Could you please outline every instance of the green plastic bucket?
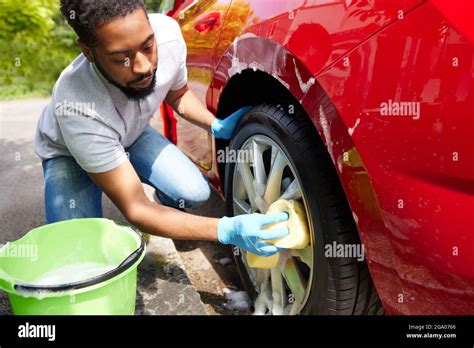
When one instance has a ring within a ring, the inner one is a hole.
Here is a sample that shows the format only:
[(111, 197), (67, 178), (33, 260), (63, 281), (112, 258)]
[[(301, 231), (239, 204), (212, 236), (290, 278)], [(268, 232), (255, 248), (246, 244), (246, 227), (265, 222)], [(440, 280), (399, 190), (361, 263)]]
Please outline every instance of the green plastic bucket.
[[(32, 230), (19, 240), (6, 244), (0, 251), (0, 289), (6, 291), (15, 315), (133, 315), (135, 310), (137, 275), (137, 268), (145, 254), (145, 245), (142, 234), (132, 227), (106, 219), (92, 218), (69, 220), (43, 226)], [(61, 279), (68, 279), (71, 281), (59, 283)], [(56, 278), (52, 276), (56, 273)]]

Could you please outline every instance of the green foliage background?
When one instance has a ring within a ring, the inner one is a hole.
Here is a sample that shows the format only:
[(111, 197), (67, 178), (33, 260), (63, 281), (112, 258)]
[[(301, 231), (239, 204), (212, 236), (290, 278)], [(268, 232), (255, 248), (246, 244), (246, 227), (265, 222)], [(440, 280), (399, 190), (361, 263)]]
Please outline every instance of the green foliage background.
[[(59, 8), (59, 0), (0, 0), (0, 99), (7, 99), (38, 96), (48, 96), (61, 72), (81, 51), (76, 43), (76, 36), (60, 13)], [(162, 0), (145, 0), (149, 12), (157, 12)]]

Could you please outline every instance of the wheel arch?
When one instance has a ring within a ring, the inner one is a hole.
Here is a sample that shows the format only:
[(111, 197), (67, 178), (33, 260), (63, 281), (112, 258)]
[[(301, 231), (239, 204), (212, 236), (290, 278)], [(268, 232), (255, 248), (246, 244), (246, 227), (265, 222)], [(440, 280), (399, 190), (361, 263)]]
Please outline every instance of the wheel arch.
[[(214, 77), (211, 86), (212, 95), (210, 107), (216, 111), (217, 117), (222, 117), (231, 113), (241, 107), (247, 105), (255, 105), (263, 103), (279, 105), (288, 104), (300, 109), (303, 108), (306, 115), (312, 115), (311, 104), (305, 103), (305, 97), (316, 87), (322, 92), (321, 88), (312, 74), (299, 59), (287, 49), (279, 44), (251, 33), (247, 33), (235, 39), (221, 56), (220, 60), (216, 65)], [(228, 141), (216, 140), (216, 151), (224, 148), (228, 145)], [(222, 166), (218, 166), (219, 175), (223, 180), (224, 174)]]

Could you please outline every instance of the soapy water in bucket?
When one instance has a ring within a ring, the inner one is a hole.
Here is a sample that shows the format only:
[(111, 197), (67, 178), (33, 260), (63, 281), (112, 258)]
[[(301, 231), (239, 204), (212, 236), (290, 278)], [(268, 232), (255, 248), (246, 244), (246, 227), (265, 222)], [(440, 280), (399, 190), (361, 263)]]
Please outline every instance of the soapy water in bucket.
[[(17, 315), (133, 315), (135, 311), (138, 266), (145, 256), (146, 245), (140, 231), (122, 223), (100, 218), (88, 218), (84, 219), (73, 219), (50, 224), (33, 229), (20, 239), (0, 248), (0, 291), (7, 294), (13, 313)], [(34, 244), (38, 252), (34, 254), (15, 254), (10, 252), (14, 245)]]
[(119, 265), (111, 264), (107, 264), (88, 262), (81, 262), (68, 265), (49, 271), (43, 274), (33, 281), (32, 284), (38, 286), (47, 286), (65, 284), (73, 283), (86, 280), (98, 276), (102, 275), (116, 268)]

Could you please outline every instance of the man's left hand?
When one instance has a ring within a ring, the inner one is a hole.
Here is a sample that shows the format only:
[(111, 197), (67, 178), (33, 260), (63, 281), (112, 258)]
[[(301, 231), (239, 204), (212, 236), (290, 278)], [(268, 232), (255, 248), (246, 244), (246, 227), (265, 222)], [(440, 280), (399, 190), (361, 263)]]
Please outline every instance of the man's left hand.
[(213, 122), (211, 126), (211, 131), (215, 138), (220, 139), (230, 139), (237, 125), (240, 120), (252, 107), (250, 106), (246, 106), (241, 108), (224, 119), (220, 119), (216, 118)]

